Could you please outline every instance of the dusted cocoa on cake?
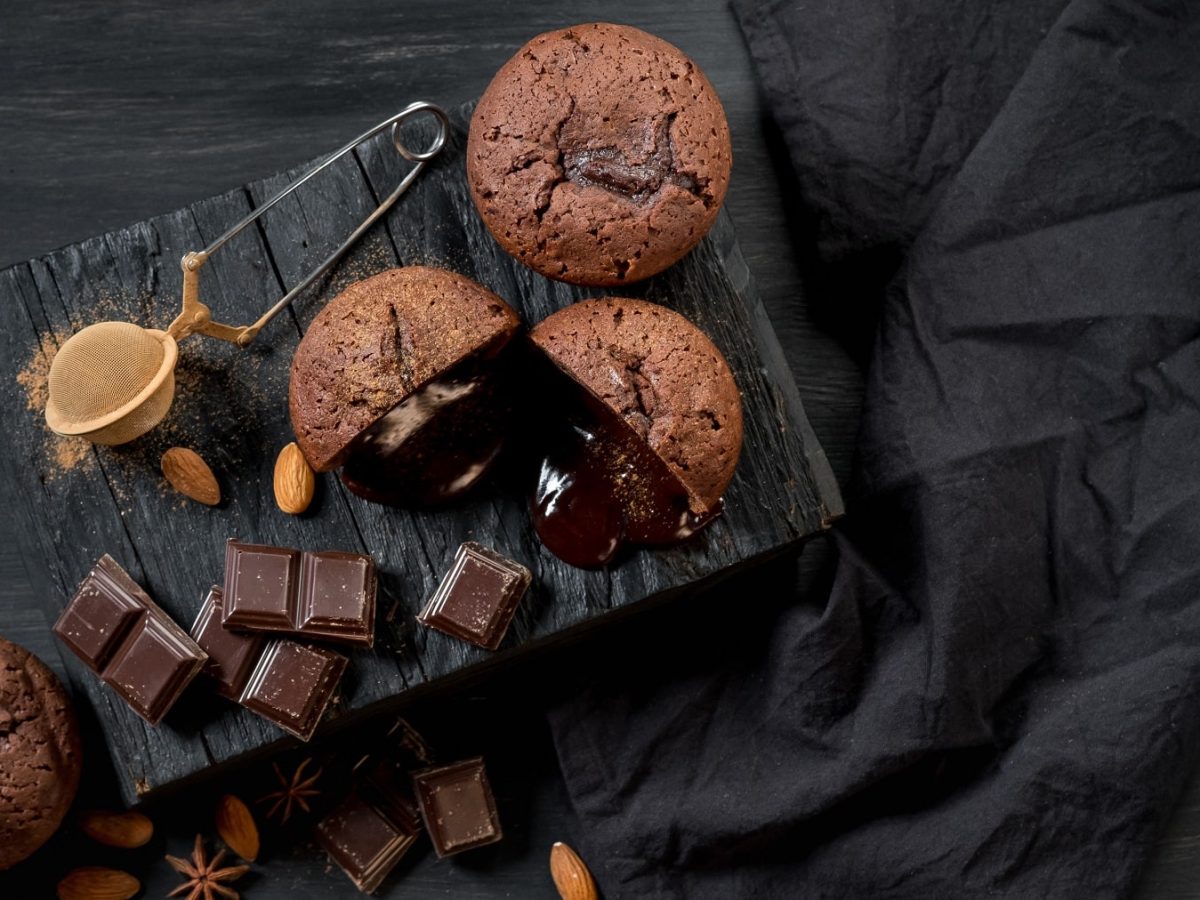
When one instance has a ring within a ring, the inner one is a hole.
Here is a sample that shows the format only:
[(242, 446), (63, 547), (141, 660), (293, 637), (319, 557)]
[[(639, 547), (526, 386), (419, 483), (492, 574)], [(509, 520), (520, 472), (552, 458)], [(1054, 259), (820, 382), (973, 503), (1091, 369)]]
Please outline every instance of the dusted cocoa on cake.
[(676, 543), (706, 526), (721, 511), (722, 495), (733, 477), (741, 450), (743, 426), (739, 391), (726, 361), (710, 339), (683, 316), (665, 307), (639, 300), (610, 298), (580, 302), (551, 315), (532, 330), (530, 339), (577, 391), (565, 391), (556, 402), (568, 425), (550, 445), (542, 466), (532, 508), (540, 536), (555, 554), (575, 565), (602, 565), (613, 558), (624, 542), (657, 545)]
[[(298, 445), (314, 469), (322, 472), (357, 463), (366, 474), (346, 483), (369, 498), (391, 503), (390, 487), (373, 482), (396, 468), (395, 480), (413, 483), (422, 477), (421, 465), (446, 458), (426, 441), (410, 441), (415, 452), (397, 469), (395, 453), (414, 430), (427, 435), (434, 431), (451, 441), (464, 404), (475, 403), (483, 390), (494, 393), (490, 372), (492, 362), (517, 332), (521, 320), (500, 297), (470, 279), (443, 269), (414, 266), (386, 271), (350, 285), (316, 316), (294, 354), (289, 390), (289, 410)], [(387, 428), (390, 419), (404, 419), (394, 429)]]
[(714, 222), (727, 192), (732, 155), (725, 113), (713, 88), (694, 62), (669, 43), (632, 27), (596, 23), (545, 33), (531, 40), (499, 70), (477, 105), (470, 127), (467, 155), (468, 179), (477, 208), (490, 231), (507, 252), (547, 277), (585, 285), (618, 285), (650, 277), (680, 259), (701, 240)]

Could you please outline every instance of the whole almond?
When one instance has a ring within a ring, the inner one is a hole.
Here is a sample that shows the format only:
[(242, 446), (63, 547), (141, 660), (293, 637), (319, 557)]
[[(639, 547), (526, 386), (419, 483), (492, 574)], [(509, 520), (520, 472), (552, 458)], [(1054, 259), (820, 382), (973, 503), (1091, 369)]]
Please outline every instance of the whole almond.
[(573, 849), (561, 842), (556, 842), (552, 847), (550, 857), (550, 870), (552, 878), (562, 900), (598, 900), (598, 891), (594, 881), (587, 867)]
[(205, 505), (214, 506), (220, 503), (221, 498), (219, 485), (212, 471), (202, 458), (193, 450), (181, 447), (173, 447), (165, 452), (161, 459), (162, 474), (175, 490), (184, 495)]
[(75, 869), (66, 875), (57, 885), (57, 895), (60, 900), (128, 900), (140, 891), (141, 885), (137, 878), (123, 871), (101, 867), (89, 866)]
[(294, 515), (302, 514), (309, 506), (314, 496), (315, 484), (314, 472), (297, 444), (293, 442), (284, 447), (277, 459), (274, 471), (274, 491), (277, 504), (283, 512)]
[(241, 799), (233, 795), (224, 795), (218, 803), (215, 818), (216, 829), (222, 839), (237, 855), (250, 862), (255, 861), (260, 850), (260, 840), (257, 826), (249, 809)]
[(153, 824), (149, 818), (138, 812), (116, 812), (100, 810), (89, 810), (81, 813), (79, 819), (81, 829), (90, 838), (107, 846), (124, 849), (130, 849), (143, 846), (151, 839), (154, 829)]

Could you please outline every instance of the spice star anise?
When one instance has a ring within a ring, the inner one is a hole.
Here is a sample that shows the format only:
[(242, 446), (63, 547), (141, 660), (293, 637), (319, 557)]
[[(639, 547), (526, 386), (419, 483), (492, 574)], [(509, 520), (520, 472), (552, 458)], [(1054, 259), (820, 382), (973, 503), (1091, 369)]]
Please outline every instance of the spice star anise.
[(206, 855), (202, 836), (197, 834), (191, 860), (169, 855), (165, 857), (166, 861), (187, 880), (167, 895), (171, 897), (179, 896), (187, 892), (186, 900), (215, 900), (219, 897), (238, 900), (238, 893), (223, 883), (235, 881), (247, 872), (250, 867), (246, 865), (220, 867), (226, 851), (221, 850), (209, 861)]
[(319, 767), (316, 772), (306, 778), (304, 774), (312, 759), (305, 759), (297, 768), (290, 779), (286, 778), (277, 763), (272, 764), (281, 788), (260, 798), (259, 803), (273, 802), (266, 814), (267, 819), (273, 818), (276, 813), (282, 811), (281, 824), (286, 824), (295, 806), (299, 806), (304, 812), (311, 812), (307, 798), (318, 796), (320, 792), (314, 786), (324, 770)]

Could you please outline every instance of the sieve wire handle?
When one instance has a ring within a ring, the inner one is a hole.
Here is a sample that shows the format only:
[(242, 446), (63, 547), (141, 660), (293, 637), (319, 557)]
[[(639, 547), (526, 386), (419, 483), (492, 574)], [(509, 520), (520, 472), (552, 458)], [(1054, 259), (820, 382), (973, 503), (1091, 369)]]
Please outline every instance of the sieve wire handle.
[[(178, 341), (196, 332), (243, 346), (250, 345), (258, 332), (316, 280), (329, 271), (346, 251), (390, 209), (423, 171), (427, 163), (441, 152), (448, 136), (449, 120), (445, 111), (432, 103), (418, 101), (349, 142), (303, 176), (286, 187), (230, 228), (201, 251), (188, 253), (182, 258), (183, 282), (182, 311), (167, 330)], [(394, 149), (404, 158), (415, 164), (389, 196), (316, 268), (251, 325), (238, 327), (213, 321), (210, 309), (199, 298), (199, 272), (211, 255), (290, 193), (364, 142), (390, 127)], [(421, 113), (430, 113), (437, 121), (437, 131), (431, 144), (425, 150), (413, 151), (405, 145), (399, 129), (406, 119)]]

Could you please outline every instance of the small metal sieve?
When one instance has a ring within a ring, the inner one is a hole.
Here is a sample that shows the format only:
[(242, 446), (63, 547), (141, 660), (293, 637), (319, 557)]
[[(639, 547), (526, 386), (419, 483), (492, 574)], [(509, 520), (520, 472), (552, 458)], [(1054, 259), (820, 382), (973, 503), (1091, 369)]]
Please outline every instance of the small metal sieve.
[[(247, 347), (263, 327), (315, 281), (329, 270), (354, 242), (383, 216), (445, 145), (450, 125), (445, 111), (428, 102), (417, 102), (357, 137), (255, 210), (199, 252), (188, 252), (183, 258), (182, 311), (165, 332), (125, 322), (109, 321), (87, 326), (65, 342), (55, 356), (50, 369), (46, 421), (54, 432), (107, 445), (123, 444), (146, 433), (164, 418), (174, 397), (177, 341), (197, 333)], [(239, 327), (214, 322), (209, 308), (199, 300), (199, 272), (212, 254), (291, 192), (363, 142), (390, 127), (392, 143), (401, 156), (415, 164), (395, 189), (326, 260), (251, 325)], [(437, 132), (429, 148), (418, 152), (408, 149), (399, 130), (406, 118), (427, 112), (437, 119)]]

